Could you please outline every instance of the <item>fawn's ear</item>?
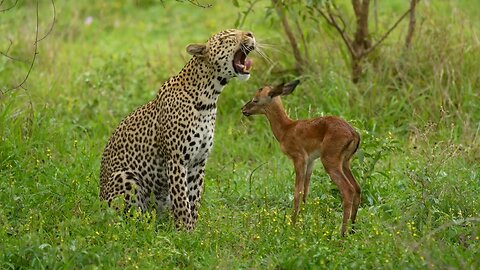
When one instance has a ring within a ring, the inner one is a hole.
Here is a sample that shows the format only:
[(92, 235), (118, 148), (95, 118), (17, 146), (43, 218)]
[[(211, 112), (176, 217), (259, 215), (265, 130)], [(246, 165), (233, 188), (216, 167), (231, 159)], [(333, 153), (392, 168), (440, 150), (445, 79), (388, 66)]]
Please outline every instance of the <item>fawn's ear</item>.
[(187, 46), (186, 51), (191, 55), (201, 57), (205, 57), (207, 54), (207, 49), (205, 44), (191, 44)]
[(290, 82), (283, 86), (283, 91), (282, 95), (288, 95), (292, 93), (300, 82), (300, 80), (295, 80), (291, 82)]
[(267, 94), (272, 98), (273, 98), (277, 96), (282, 95), (284, 86), (284, 83), (281, 84), (273, 87), (272, 90)]
[(296, 80), (285, 84), (283, 84), (283, 83), (275, 87), (274, 88), (270, 93), (270, 97), (272, 97), (272, 98), (279, 95), (285, 96), (291, 94), (299, 83), (300, 83), (300, 80)]

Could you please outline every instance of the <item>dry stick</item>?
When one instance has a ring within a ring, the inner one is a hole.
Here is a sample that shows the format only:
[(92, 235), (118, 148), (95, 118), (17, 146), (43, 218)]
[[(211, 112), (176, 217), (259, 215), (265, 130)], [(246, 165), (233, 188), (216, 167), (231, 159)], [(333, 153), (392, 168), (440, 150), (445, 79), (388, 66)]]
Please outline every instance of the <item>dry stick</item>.
[[(345, 28), (342, 29), (338, 24), (335, 19), (332, 15), (329, 8), (328, 9), (328, 16), (319, 8), (315, 7), (316, 10), (320, 13), (322, 17), (324, 17), (327, 22), (335, 28), (342, 38), (344, 42), (347, 46), (349, 50), (352, 55), (356, 55), (356, 54), (352, 46), (350, 37), (349, 37), (345, 31)], [(341, 20), (343, 23), (344, 19), (340, 17), (342, 16), (337, 16), (342, 19)]]
[[(11, 6), (7, 8), (0, 10), (0, 12), (4, 12), (9, 10), (16, 6), (18, 2), (18, 0), (16, 0), (14, 4)], [(2, 0), (2, 3), (1, 1), (0, 6), (3, 5), (4, 0)]]
[(49, 30), (48, 30), (44, 36), (37, 41), (38, 42), (39, 42), (46, 38), (52, 31), (56, 21), (56, 9), (55, 5), (54, 0), (51, 0), (51, 2), (53, 9), (53, 18), (52, 23)]
[(8, 90), (6, 92), (17, 89), (23, 86), (23, 85), (27, 80), (33, 68), (38, 52), (38, 39), (39, 19), (39, 4), (38, 0), (36, 2), (37, 6), (36, 11), (36, 30), (34, 46), (35, 48), (34, 53), (28, 72), (21, 83), (20, 83), (16, 86)]
[[(379, 46), (398, 25), (410, 12), (412, 8), (411, 7), (398, 19), (380, 39), (373, 45), (367, 49), (368, 50), (363, 51), (361, 55), (357, 55), (357, 52), (353, 49), (352, 44), (350, 37), (346, 34), (345, 28), (341, 28), (335, 18), (335, 17), (339, 18), (344, 24), (344, 21), (341, 15), (333, 15), (329, 6), (327, 6), (327, 10), (328, 16), (321, 8), (315, 7), (315, 8), (325, 20), (337, 30), (341, 36), (348, 48), (351, 54), (358, 57), (362, 57), (370, 53)], [(352, 3), (354, 8), (355, 14), (361, 13), (359, 3), (353, 0)]]
[(252, 177), (254, 172), (258, 169), (264, 165), (268, 163), (269, 162), (265, 162), (261, 164), (252, 170), (249, 176), (249, 195), (251, 199), (252, 193)]
[[(23, 80), (17, 85), (11, 88), (4, 91), (0, 89), (0, 95), (13, 90), (20, 88), (27, 89), (23, 86), (28, 79), (35, 63), (38, 52), (38, 43), (44, 39), (52, 32), (54, 25), (56, 21), (56, 9), (55, 5), (54, 0), (51, 0), (52, 5), (53, 9), (53, 20), (50, 28), (42, 38), (38, 39), (39, 31), (39, 4), (38, 0), (36, 2), (36, 27), (34, 47), (34, 54), (31, 61), (29, 69)], [(15, 61), (28, 62), (24, 60), (17, 59), (8, 55), (8, 52), (13, 42), (10, 40), (11, 43), (6, 52), (0, 52), (0, 54), (6, 57)], [(15, 6), (18, 1), (17, 0), (14, 5)], [(4, 11), (9, 9), (5, 9)]]
[(204, 8), (208, 8), (212, 7), (212, 4), (201, 4), (197, 1), (199, 0), (188, 0), (189, 3), (198, 7)]
[(388, 36), (398, 25), (410, 12), (412, 9), (412, 7), (410, 7), (392, 26), (378, 41), (367, 50), (364, 53), (364, 55), (366, 55), (373, 51), (376, 47), (382, 43)]
[[(10, 60), (23, 62), (26, 63), (28, 62), (25, 60), (16, 58), (9, 55), (8, 54), (8, 53), (10, 49), (13, 44), (13, 42), (10, 38), (6, 38), (8, 39), (10, 43), (8, 47), (5, 52), (1, 52), (0, 50), (0, 55), (4, 55), (2, 56), (9, 58)], [(1, 2), (0, 5), (1, 7)]]

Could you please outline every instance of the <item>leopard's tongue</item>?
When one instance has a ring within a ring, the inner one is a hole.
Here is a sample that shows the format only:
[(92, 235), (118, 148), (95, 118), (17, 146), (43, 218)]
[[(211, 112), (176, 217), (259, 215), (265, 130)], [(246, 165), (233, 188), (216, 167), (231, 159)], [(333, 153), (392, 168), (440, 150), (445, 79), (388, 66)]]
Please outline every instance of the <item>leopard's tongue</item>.
[(252, 67), (253, 61), (250, 59), (246, 59), (244, 67), (244, 71), (250, 71)]

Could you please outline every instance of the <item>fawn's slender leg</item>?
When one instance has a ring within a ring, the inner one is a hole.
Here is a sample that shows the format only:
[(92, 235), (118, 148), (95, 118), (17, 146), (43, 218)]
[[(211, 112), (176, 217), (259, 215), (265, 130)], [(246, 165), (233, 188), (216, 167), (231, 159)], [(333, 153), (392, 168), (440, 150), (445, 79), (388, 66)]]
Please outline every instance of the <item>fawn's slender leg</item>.
[(350, 160), (343, 162), (343, 171), (349, 182), (353, 187), (354, 189), (354, 195), (352, 209), (351, 215), (352, 227), (355, 222), (358, 210), (361, 200), (361, 188), (357, 181), (355, 179), (351, 171), (350, 166)]
[(299, 213), (300, 209), (300, 197), (301, 199), (303, 192), (304, 194), (304, 184), (306, 168), (306, 164), (304, 159), (302, 158), (296, 158), (298, 159), (294, 159), (294, 163), (296, 175), (295, 187), (294, 200), (294, 212), (292, 216), (292, 223), (294, 224), (296, 223), (296, 219)]
[(310, 161), (309, 161), (307, 165), (305, 178), (304, 187), (303, 201), (305, 204), (310, 191), (310, 186), (311, 176), (313, 171), (314, 165), (314, 160)]
[(322, 156), (322, 162), (324, 166), (332, 181), (336, 184), (340, 191), (342, 195), (343, 203), (343, 219), (341, 232), (344, 237), (347, 230), (349, 220), (351, 216), (352, 210), (354, 193), (354, 189), (347, 178), (344, 174), (342, 168), (342, 162), (341, 158), (333, 158), (327, 155), (328, 156)]

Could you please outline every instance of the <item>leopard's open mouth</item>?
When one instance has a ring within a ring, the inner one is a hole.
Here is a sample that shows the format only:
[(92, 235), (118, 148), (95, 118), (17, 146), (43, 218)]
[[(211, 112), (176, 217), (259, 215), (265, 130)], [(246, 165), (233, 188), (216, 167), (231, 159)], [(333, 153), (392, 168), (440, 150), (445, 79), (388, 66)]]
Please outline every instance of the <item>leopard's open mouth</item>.
[(250, 74), (250, 71), (252, 67), (253, 62), (251, 59), (247, 59), (248, 53), (252, 51), (255, 47), (247, 47), (243, 46), (234, 54), (233, 65), (234, 69), (237, 74)]

